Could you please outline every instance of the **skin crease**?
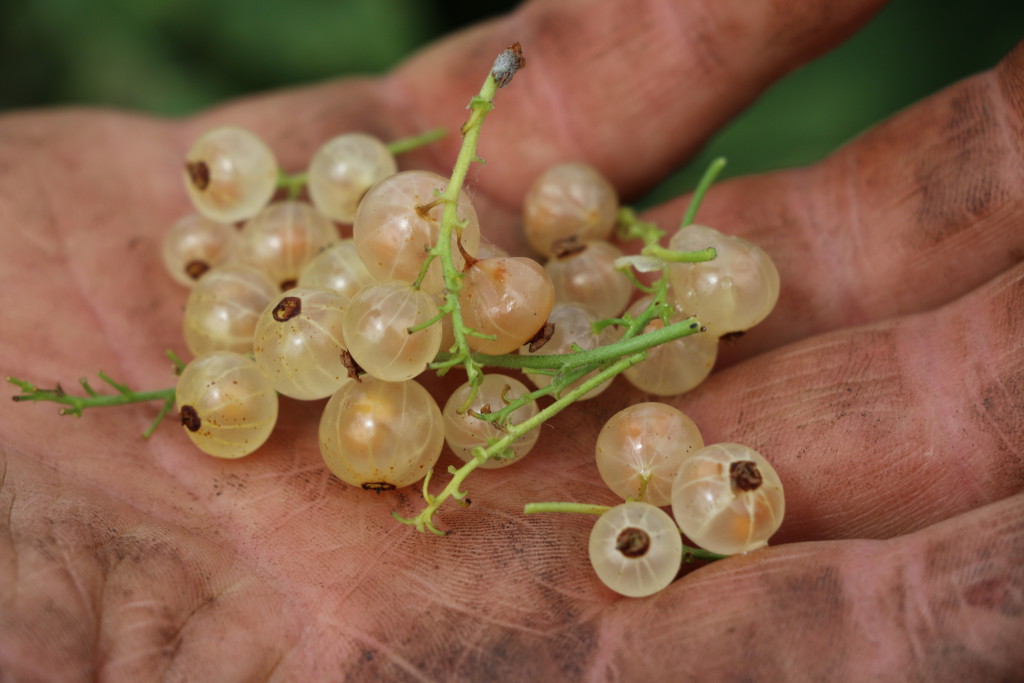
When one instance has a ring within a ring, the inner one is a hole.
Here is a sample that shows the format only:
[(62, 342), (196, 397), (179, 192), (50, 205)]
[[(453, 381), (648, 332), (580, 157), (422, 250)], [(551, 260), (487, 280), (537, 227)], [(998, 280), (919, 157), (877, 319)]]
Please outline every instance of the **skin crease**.
[[(593, 465), (593, 444), (600, 427), (616, 410), (648, 398), (622, 385), (545, 426), (537, 451), (508, 469), (473, 473), (470, 508), (446, 505), (434, 520), (452, 533), (442, 540), (394, 523), (389, 513), (414, 514), (422, 504), (415, 489), (377, 495), (345, 486), (327, 473), (315, 444), (319, 405), (282, 400), (280, 424), (266, 446), (243, 461), (221, 461), (196, 452), (173, 422), (145, 442), (137, 436), (157, 410), (152, 404), (89, 412), (80, 420), (58, 419), (55, 406), (0, 403), (0, 669), (5, 680), (331, 680), (379, 677), (401, 680), (672, 679), (1010, 679), (1024, 670), (1024, 361), (1020, 348), (1024, 315), (1024, 200), (1024, 47), (1018, 46), (999, 65), (921, 102), (812, 167), (727, 182), (712, 189), (698, 220), (763, 245), (779, 266), (784, 289), (773, 316), (727, 349), (721, 368), (701, 388), (671, 402), (695, 420), (707, 441), (745, 442), (772, 460), (787, 489), (787, 519), (770, 548), (694, 570), (648, 600), (620, 598), (598, 584), (585, 554), (592, 517), (520, 514), (525, 501), (568, 500), (615, 504)], [(557, 160), (580, 159), (596, 164), (627, 199), (649, 186), (775, 79), (850, 35), (880, 7), (880, 1), (723, 2), (546, 1), (450, 38), (426, 50), (381, 81), (351, 80), (246, 99), (181, 122), (163, 121), (119, 112), (65, 109), (0, 116), (0, 225), (4, 243), (0, 361), (3, 373), (68, 387), (97, 367), (138, 389), (171, 385), (163, 348), (182, 350), (180, 324), (185, 292), (161, 271), (161, 231), (189, 210), (179, 171), (187, 145), (204, 129), (230, 121), (266, 138), (287, 170), (300, 170), (320, 142), (343, 130), (365, 130), (389, 140), (440, 125), (456, 131), (495, 54), (518, 39), (528, 64), (496, 101), (468, 185), (488, 236), (514, 250), (517, 203), (537, 172)], [(403, 156), (402, 167), (449, 172), (459, 140)], [(678, 222), (684, 198), (647, 215), (666, 227)], [(664, 84), (686, 82), (686, 98)]]

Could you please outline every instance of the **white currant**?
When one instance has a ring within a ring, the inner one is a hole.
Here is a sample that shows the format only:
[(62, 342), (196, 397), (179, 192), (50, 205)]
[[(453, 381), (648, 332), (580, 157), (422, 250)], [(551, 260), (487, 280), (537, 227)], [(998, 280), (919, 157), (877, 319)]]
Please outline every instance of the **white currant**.
[(581, 241), (609, 239), (612, 233), (618, 210), (618, 198), (610, 182), (594, 168), (586, 164), (573, 162), (550, 167), (537, 178), (526, 194), (523, 207), (523, 217), (525, 234), (531, 247), (545, 257), (550, 257), (557, 242), (573, 237)]
[(612, 318), (621, 314), (629, 302), (635, 287), (626, 275), (614, 267), (615, 260), (623, 255), (621, 251), (609, 242), (601, 241), (580, 242), (571, 240), (557, 244), (552, 258), (544, 264), (555, 289), (556, 301), (578, 303), (593, 309), (598, 315), (598, 319)]
[(467, 343), (473, 350), (492, 355), (508, 353), (514, 351), (531, 339), (542, 329), (554, 305), (554, 290), (549, 277), (540, 264), (526, 257), (494, 257), (475, 261), (465, 272), (459, 297), (464, 323), (478, 333), (496, 337), (488, 339), (473, 335), (467, 336)]
[[(623, 374), (627, 381), (642, 391), (658, 396), (673, 396), (690, 391), (706, 379), (713, 369), (717, 356), (719, 342), (715, 335), (705, 332), (697, 332), (648, 349), (648, 358), (626, 370)], [(643, 297), (630, 306), (627, 313), (636, 318), (649, 304), (652, 297)], [(655, 318), (645, 327), (645, 333), (664, 328), (664, 322), (659, 318)], [(688, 318), (676, 304), (669, 322), (676, 323)]]
[(785, 510), (784, 492), (779, 476), (765, 458), (748, 446), (732, 443), (720, 443), (706, 446), (685, 459), (677, 474), (672, 487), (672, 510), (679, 527), (686, 536), (702, 548), (720, 554), (742, 553), (764, 546), (782, 523)]
[(379, 379), (396, 382), (411, 379), (423, 372), (439, 351), (442, 337), (442, 327), (439, 321), (415, 332), (411, 329), (435, 319), (440, 311), (429, 294), (406, 283), (392, 280), (371, 284), (360, 291), (349, 303), (344, 319), (344, 332), (350, 354), (357, 364), (370, 375)]
[(338, 240), (338, 232), (334, 224), (309, 203), (295, 200), (285, 200), (270, 204), (244, 224), (241, 233), (240, 259), (264, 271), (283, 290), (294, 287), (303, 268), (324, 249)]
[[(448, 184), (448, 178), (426, 171), (404, 171), (391, 176), (374, 185), (360, 202), (353, 225), (353, 238), (360, 256), (369, 271), (379, 279), (394, 279), (411, 283), (416, 281), (428, 256), (427, 252), (437, 242), (444, 205), (438, 198)], [(456, 214), (461, 224), (461, 246), (470, 257), (476, 255), (480, 240), (480, 229), (476, 213), (465, 193), (461, 193)], [(442, 268), (438, 259), (433, 260), (420, 287), (428, 293), (437, 293), (444, 288)], [(457, 270), (461, 270), (465, 263), (457, 244), (457, 231), (453, 231), (450, 249)]]
[(364, 133), (352, 132), (337, 136), (320, 147), (312, 158), (307, 173), (307, 186), (311, 201), (324, 214), (333, 220), (350, 225), (354, 220), (359, 203), (369, 188), (381, 180), (397, 173), (397, 162), (385, 143), (376, 137)]
[(283, 395), (302, 400), (320, 399), (329, 396), (350, 380), (349, 367), (345, 361), (345, 344), (343, 330), (346, 300), (334, 291), (309, 288), (293, 288), (274, 299), (262, 312), (255, 327), (253, 340), (254, 358), (257, 364), (270, 379), (275, 389)]
[(204, 452), (221, 458), (237, 458), (250, 454), (264, 443), (271, 433), (278, 415), (278, 398), (268, 379), (248, 357), (230, 352), (215, 352), (197, 358), (188, 364), (179, 378), (176, 389), (176, 401), (182, 425), (189, 438)]
[[(472, 389), (468, 382), (457, 388), (451, 395), (442, 410), (444, 422), (445, 440), (456, 456), (467, 463), (473, 456), (473, 449), (478, 446), (485, 447), (492, 440), (503, 436), (504, 428), (481, 418), (477, 414), (495, 412), (502, 409), (510, 403), (530, 393), (528, 388), (521, 382), (509, 376), (498, 374), (486, 374), (483, 379), (473, 400), (465, 410), (461, 410)], [(533, 429), (514, 441), (502, 457), (486, 459), (479, 467), (490, 469), (505, 467), (521, 459), (533, 448), (539, 437), (539, 429)], [(538, 411), (537, 402), (531, 400), (510, 413), (506, 425), (517, 425), (533, 417)]]
[(337, 292), (348, 302), (364, 287), (377, 280), (369, 273), (359, 256), (352, 239), (342, 239), (326, 248), (311, 260), (302, 270), (298, 279), (298, 286), (327, 289)]
[(423, 478), (439, 458), (444, 438), (440, 409), (427, 391), (415, 381), (388, 382), (365, 377), (361, 381), (348, 383), (332, 396), (324, 409), (319, 426), (319, 442), (323, 459), (333, 474), (351, 485), (370, 490), (379, 491), (405, 487)]
[(630, 406), (618, 412), (607, 421), (598, 436), (595, 447), (596, 463), (601, 477), (611, 490), (624, 499), (642, 500), (658, 507), (671, 504), (672, 485), (677, 472), (685, 459), (704, 446), (704, 441), (695, 423), (686, 415), (674, 407), (659, 402), (646, 402)]
[[(606, 327), (599, 333), (594, 331), (593, 324), (600, 319), (599, 315), (591, 309), (578, 303), (555, 303), (546, 321), (554, 327), (550, 337), (539, 349), (531, 351), (529, 346), (524, 346), (519, 349), (519, 353), (526, 356), (566, 354), (582, 350), (591, 350), (614, 341), (615, 333), (611, 327)], [(545, 373), (531, 372), (527, 369), (523, 371), (538, 388), (547, 387), (553, 380), (555, 376)], [(599, 395), (612, 384), (610, 378), (582, 396), (577, 400), (587, 400)], [(570, 384), (558, 393), (562, 395), (577, 387), (599, 371), (595, 370)]]
[(213, 269), (202, 276), (190, 293), (184, 310), (183, 329), (186, 344), (193, 355), (197, 356), (218, 350), (226, 350), (241, 353), (251, 353), (253, 348), (253, 335), (258, 317), (270, 301), (279, 294), (279, 288), (264, 273), (249, 265), (238, 263), (229, 263)]
[(231, 223), (252, 217), (267, 204), (276, 189), (279, 172), (275, 157), (270, 149), (259, 137), (247, 130), (238, 127), (228, 126), (209, 130), (196, 140), (186, 155), (184, 178), (187, 191), (194, 205), (199, 212), (215, 221)]
[(744, 239), (726, 235), (707, 226), (691, 225), (679, 230), (669, 242), (669, 248), (678, 251), (695, 251), (711, 247), (716, 248), (716, 258), (710, 261), (695, 263), (672, 263), (669, 268), (669, 277), (676, 300), (682, 310), (696, 317), (716, 336), (745, 331), (765, 318), (771, 311), (778, 299), (780, 288), (779, 274), (772, 260), (763, 249)]
[(658, 592), (666, 587), (674, 580), (681, 566), (683, 545), (679, 530), (669, 515), (657, 507), (643, 502), (626, 502), (610, 509), (599, 517), (590, 534), (589, 554), (592, 565), (600, 580), (613, 591), (629, 597), (645, 597)]
[(162, 251), (163, 262), (169, 274), (178, 282), (188, 287), (193, 287), (201, 276), (210, 269), (228, 262), (234, 257), (240, 244), (240, 240), (237, 229), (231, 224), (218, 222), (194, 212), (178, 220), (165, 234)]

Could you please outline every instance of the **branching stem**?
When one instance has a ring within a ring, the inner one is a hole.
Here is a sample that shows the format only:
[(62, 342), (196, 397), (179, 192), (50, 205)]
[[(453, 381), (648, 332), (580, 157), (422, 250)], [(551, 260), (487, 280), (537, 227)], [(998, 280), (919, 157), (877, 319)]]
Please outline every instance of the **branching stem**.
[[(440, 492), (435, 495), (424, 489), (425, 508), (412, 518), (405, 518), (395, 513), (395, 518), (422, 531), (442, 534), (433, 521), (433, 514), (449, 499), (462, 500), (467, 496), (462, 487), (467, 477), (487, 460), (501, 457), (515, 441), (574, 403), (595, 388), (645, 359), (648, 349), (704, 330), (696, 317), (670, 323), (674, 308), (669, 299), (667, 264), (671, 262), (700, 262), (717, 257), (714, 248), (691, 252), (675, 252), (659, 245), (665, 233), (654, 224), (639, 219), (631, 209), (621, 209), (619, 216), (619, 235), (627, 239), (641, 239), (644, 243), (642, 254), (645, 269), (662, 271), (654, 284), (642, 287), (652, 298), (651, 303), (637, 315), (599, 322), (602, 327), (612, 324), (622, 326), (625, 330), (618, 341), (595, 349), (548, 355), (509, 354), (497, 356), (472, 353), (465, 339), (474, 332), (464, 327), (459, 300), (462, 274), (456, 269), (451, 247), (452, 234), (461, 229), (456, 212), (459, 194), (469, 166), (476, 158), (476, 148), (483, 119), (491, 110), (498, 84), (490, 74), (480, 92), (470, 103), (471, 115), (462, 129), (464, 139), (450, 182), (438, 199), (444, 206), (438, 238), (427, 259), (440, 258), (447, 290), (443, 311), (451, 317), (456, 342), (448, 352), (440, 354), (430, 366), (441, 374), (456, 366), (465, 367), (472, 390), (466, 405), (470, 404), (485, 367), (541, 371), (552, 376), (551, 384), (508, 402), (502, 409), (478, 415), (480, 419), (503, 426), (502, 436), (474, 449), (472, 458), (460, 468), (450, 470), (451, 478)], [(555, 399), (552, 403), (519, 424), (507, 424), (508, 417), (521, 406), (544, 397)], [(724, 162), (717, 160), (704, 175), (687, 212), (690, 221), (705, 192)], [(663, 322), (660, 328), (648, 329), (648, 325), (657, 318)]]
[(479, 160), (476, 152), (483, 120), (493, 108), (493, 99), (500, 85), (490, 72), (479, 92), (469, 103), (470, 116), (462, 128), (463, 141), (449, 182), (439, 198), (444, 204), (437, 242), (429, 252), (426, 267), (434, 257), (440, 258), (446, 290), (446, 302), (444, 307), (450, 317), (454, 339), (454, 343), (447, 358), (431, 364), (431, 368), (443, 374), (453, 367), (460, 365), (466, 370), (468, 380), (473, 388), (467, 400), (471, 402), (482, 377), (480, 364), (471, 354), (467, 339), (469, 331), (465, 324), (458, 299), (461, 291), (463, 273), (456, 267), (451, 247), (453, 232), (457, 239), (461, 239), (461, 226), (457, 213), (459, 196), (471, 163)]
[(432, 515), (449, 498), (460, 500), (467, 495), (462, 490), (462, 484), (469, 474), (495, 454), (503, 452), (508, 446), (525, 434), (550, 419), (575, 402), (581, 397), (604, 382), (616, 376), (645, 358), (647, 352), (641, 352), (620, 359), (586, 380), (528, 419), (518, 424), (508, 426), (503, 436), (485, 448), (477, 447), (472, 458), (452, 473), (452, 477), (442, 491), (428, 500), (428, 505), (414, 518), (404, 518), (393, 512), (394, 517), (404, 523), (412, 525), (420, 531), (430, 531), (439, 535), (443, 533), (433, 524)]
[(163, 418), (173, 407), (175, 400), (175, 387), (152, 391), (136, 392), (110, 378), (101, 370), (97, 376), (117, 392), (113, 394), (106, 394), (96, 391), (85, 378), (79, 380), (86, 396), (69, 395), (58, 383), (53, 389), (40, 389), (28, 381), (13, 377), (6, 377), (8, 382), (19, 387), (23, 393), (11, 397), (15, 402), (50, 402), (65, 406), (59, 410), (60, 414), (80, 417), (85, 409), (152, 401), (162, 401), (163, 403), (157, 416), (142, 435), (147, 438), (153, 433)]

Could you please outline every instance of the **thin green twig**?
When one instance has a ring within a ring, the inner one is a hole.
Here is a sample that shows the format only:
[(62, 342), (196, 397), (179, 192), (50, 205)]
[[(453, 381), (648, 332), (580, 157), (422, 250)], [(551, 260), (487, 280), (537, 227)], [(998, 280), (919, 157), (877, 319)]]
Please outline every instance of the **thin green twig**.
[[(553, 501), (549, 502), (537, 502), (527, 503), (524, 507), (524, 514), (562, 513), (579, 514), (587, 514), (599, 516), (610, 510), (612, 506), (571, 502)], [(724, 555), (705, 550), (701, 548), (684, 545), (682, 550), (683, 562), (690, 562), (697, 560), (715, 561), (729, 557)]]
[(443, 127), (438, 127), (420, 134), (399, 139), (386, 144), (388, 149), (395, 156), (413, 150), (444, 138), (447, 134), (447, 130)]
[(86, 395), (78, 396), (67, 393), (59, 383), (53, 389), (41, 389), (26, 380), (13, 377), (6, 377), (8, 382), (21, 388), (21, 393), (11, 397), (15, 402), (51, 402), (62, 406), (58, 414), (80, 417), (85, 409), (154, 401), (162, 401), (161, 409), (155, 419), (143, 433), (144, 438), (150, 437), (164, 417), (173, 407), (175, 400), (175, 387), (151, 391), (137, 392), (111, 378), (100, 370), (98, 377), (117, 392), (113, 394), (101, 393), (95, 390), (84, 377), (79, 381)]

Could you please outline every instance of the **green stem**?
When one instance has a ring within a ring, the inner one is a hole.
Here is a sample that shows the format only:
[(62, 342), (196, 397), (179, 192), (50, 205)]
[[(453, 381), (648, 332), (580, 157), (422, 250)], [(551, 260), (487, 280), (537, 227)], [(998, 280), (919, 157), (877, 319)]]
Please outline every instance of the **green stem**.
[(710, 261), (717, 257), (717, 253), (715, 248), (711, 247), (701, 250), (685, 252), (674, 251), (661, 246), (658, 244), (649, 244), (643, 248), (641, 253), (646, 255), (655, 256), (666, 262), (679, 263), (693, 263)]
[(711, 162), (701, 178), (691, 198), (691, 200), (680, 224), (680, 229), (692, 224), (707, 191), (727, 164), (725, 157), (718, 157)]
[(645, 358), (646, 352), (641, 352), (618, 360), (582, 383), (530, 418), (518, 424), (508, 426), (503, 436), (486, 447), (474, 449), (474, 457), (452, 473), (452, 477), (440, 493), (427, 499), (427, 506), (414, 518), (404, 518), (396, 513), (392, 513), (397, 520), (403, 523), (412, 525), (420, 531), (428, 531), (440, 535), (444, 534), (433, 523), (432, 516), (442, 504), (450, 498), (458, 500), (465, 498), (466, 493), (462, 491), (462, 482), (478, 467), (494, 455), (502, 452), (522, 436), (536, 428), (574, 403), (581, 397), (604, 382), (616, 376)]
[(716, 553), (695, 547), (691, 547), (683, 544), (683, 561), (688, 563), (697, 560), (717, 561), (730, 556)]
[(417, 135), (398, 139), (387, 144), (388, 149), (394, 156), (413, 150), (444, 138), (447, 134), (447, 130), (443, 127), (438, 127)]
[[(610, 510), (612, 506), (571, 502), (539, 502), (527, 503), (524, 507), (524, 514), (559, 513), (588, 514), (599, 516)], [(699, 559), (711, 561), (723, 559), (729, 556), (711, 552), (700, 548), (687, 546), (684, 543), (682, 553), (684, 563)]]
[(302, 172), (291, 174), (279, 169), (277, 185), (277, 189), (285, 191), (288, 199), (292, 200), (298, 197), (306, 185), (308, 177), (306, 172)]
[[(696, 318), (689, 318), (656, 330), (621, 339), (615, 343), (574, 353), (543, 355), (523, 355), (511, 354), (496, 356), (481, 354), (473, 355), (483, 366), (517, 369), (548, 369), (563, 370), (586, 365), (603, 363), (616, 358), (646, 350), (654, 347), (700, 331), (700, 324)], [(646, 322), (650, 322), (651, 315)]]
[(535, 372), (540, 370), (554, 378), (548, 385), (510, 402), (502, 409), (479, 416), (483, 419), (503, 424), (507, 417), (522, 406), (545, 396), (561, 398), (564, 391), (593, 372), (597, 372), (616, 360), (628, 355), (642, 354), (646, 357), (646, 351), (656, 345), (697, 332), (699, 328), (692, 319), (667, 325), (671, 330), (667, 333), (663, 332), (664, 327), (644, 333), (649, 323), (657, 317), (666, 322), (673, 309), (665, 302), (669, 291), (664, 277), (658, 280), (653, 288), (654, 300), (638, 316), (614, 319), (615, 323), (626, 328), (619, 341), (595, 350), (587, 351), (579, 350), (570, 354), (537, 354), (532, 361), (518, 355), (488, 357), (498, 363), (505, 362), (518, 369)]
[(174, 368), (174, 375), (180, 375), (184, 371), (186, 364), (177, 354), (173, 349), (168, 349), (165, 353), (172, 363)]
[(463, 141), (447, 186), (439, 199), (444, 204), (437, 242), (429, 252), (427, 263), (435, 257), (440, 258), (446, 290), (446, 307), (451, 318), (454, 339), (453, 352), (449, 358), (430, 366), (442, 374), (455, 365), (462, 365), (467, 373), (467, 378), (473, 388), (467, 401), (471, 402), (481, 378), (481, 365), (472, 357), (467, 340), (467, 329), (462, 316), (459, 295), (461, 288), (462, 273), (455, 265), (451, 244), (453, 232), (457, 232), (457, 238), (461, 238), (461, 228), (457, 213), (459, 196), (471, 162), (478, 160), (476, 152), (483, 120), (493, 108), (493, 99), (499, 86), (493, 76), (489, 73), (479, 92), (470, 102), (470, 116), (461, 129)]
[(601, 515), (611, 509), (611, 506), (570, 502), (535, 502), (524, 505), (524, 514), (555, 513), (571, 513)]
[(175, 387), (151, 391), (137, 392), (113, 380), (103, 372), (98, 372), (99, 378), (116, 390), (117, 394), (101, 394), (91, 387), (86, 379), (79, 380), (87, 396), (77, 396), (66, 393), (58, 383), (54, 389), (39, 389), (29, 382), (13, 377), (6, 377), (8, 382), (19, 387), (23, 393), (11, 397), (15, 402), (52, 402), (66, 407), (60, 409), (60, 414), (80, 417), (85, 409), (161, 400), (163, 404), (156, 418), (143, 433), (143, 437), (149, 437), (163, 418), (173, 407), (175, 400)]
[[(672, 255), (676, 253), (663, 248), (650, 249), (657, 246), (666, 233), (652, 222), (640, 219), (631, 207), (624, 206), (619, 209), (616, 225), (618, 239), (625, 240), (640, 239), (647, 246), (642, 253), (662, 257), (667, 261), (682, 262), (692, 262), (711, 259), (697, 258), (692, 261)], [(711, 162), (704, 172), (694, 191), (689, 204), (680, 224), (680, 229), (692, 224), (707, 192), (727, 164), (725, 157), (718, 157)], [(691, 252), (696, 255), (704, 252)]]
[(616, 225), (618, 238), (623, 241), (635, 239), (640, 239), (646, 244), (657, 243), (665, 236), (665, 232), (652, 222), (640, 219), (632, 207), (624, 206), (618, 210)]

